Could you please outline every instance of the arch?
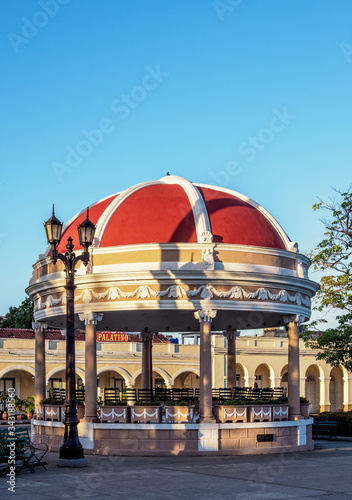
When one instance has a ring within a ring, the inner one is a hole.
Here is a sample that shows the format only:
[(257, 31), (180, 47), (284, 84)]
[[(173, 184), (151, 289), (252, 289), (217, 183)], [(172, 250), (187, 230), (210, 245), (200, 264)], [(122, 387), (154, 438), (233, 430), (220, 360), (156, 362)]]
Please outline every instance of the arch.
[(122, 375), (127, 387), (131, 387), (133, 384), (133, 378), (129, 372), (123, 368), (117, 367), (111, 367), (107, 366), (103, 367), (102, 367), (97, 370), (97, 376), (107, 371), (113, 371)]
[(332, 367), (329, 374), (330, 378), (329, 394), (330, 398), (330, 411), (339, 411), (343, 410), (343, 370), (339, 367)]
[[(242, 363), (240, 363), (236, 362), (236, 376), (237, 378), (237, 373), (238, 367), (243, 373), (242, 387), (247, 387), (249, 384), (249, 373), (247, 367)], [(236, 384), (239, 388), (241, 385), (236, 383)]]
[(311, 413), (319, 413), (321, 405), (324, 405), (325, 401), (325, 378), (323, 368), (316, 364), (312, 364), (307, 367), (305, 374), (305, 397), (310, 401), (311, 407), (310, 409)]
[[(66, 367), (64, 364), (63, 366), (52, 369), (46, 376), (46, 385), (50, 384), (49, 383), (50, 378), (54, 377), (52, 376), (59, 372), (62, 371), (66, 372)], [(81, 378), (84, 385), (85, 385), (85, 374), (84, 370), (78, 367), (76, 367), (76, 375), (77, 375)]]
[(262, 380), (258, 385), (259, 388), (269, 387), (274, 388), (275, 386), (275, 374), (273, 369), (272, 366), (267, 363), (260, 363), (256, 368), (254, 374), (256, 374), (258, 369), (263, 366), (268, 372), (267, 378), (265, 373), (261, 375), (264, 375)]
[(280, 377), (282, 378), (287, 372), (288, 374), (288, 364), (284, 365), (280, 372)]
[(8, 373), (15, 370), (21, 371), (25, 371), (30, 373), (30, 374), (34, 376), (35, 374), (35, 369), (32, 367), (24, 365), (14, 365), (4, 368), (0, 373), (0, 379), (7, 373)]
[(199, 369), (193, 368), (185, 368), (181, 369), (177, 372), (174, 375), (171, 379), (171, 385), (173, 386), (177, 377), (182, 374), (185, 373), (193, 373), (199, 377), (200, 376), (200, 372)]
[[(152, 370), (152, 371), (161, 375), (165, 382), (168, 387), (171, 387), (172, 385), (172, 377), (163, 369), (159, 367), (154, 367), (153, 365)], [(142, 371), (141, 369), (139, 370), (138, 370), (132, 378), (132, 385), (134, 386), (139, 375), (141, 375)]]

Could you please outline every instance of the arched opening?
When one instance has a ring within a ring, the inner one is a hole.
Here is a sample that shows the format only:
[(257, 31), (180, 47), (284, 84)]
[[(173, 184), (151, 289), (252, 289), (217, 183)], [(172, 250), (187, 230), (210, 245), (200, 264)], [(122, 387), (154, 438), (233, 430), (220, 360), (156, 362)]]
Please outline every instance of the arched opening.
[(305, 394), (306, 398), (310, 401), (311, 406), (310, 407), (310, 413), (319, 413), (320, 409), (320, 396), (319, 371), (316, 365), (312, 365), (308, 367), (305, 376), (306, 376), (305, 387)]
[[(48, 380), (47, 388), (49, 393), (52, 388), (56, 390), (66, 390), (66, 369), (61, 369), (51, 374)], [(75, 386), (76, 390), (80, 390), (84, 389), (84, 381), (82, 377), (76, 372), (75, 382)]]
[(270, 373), (269, 366), (263, 363), (258, 366), (255, 372), (255, 377), (254, 388), (258, 388), (258, 389), (270, 387), (270, 379), (269, 381)]
[(109, 392), (110, 397), (112, 398), (112, 394), (115, 394), (115, 398), (114, 396), (113, 399), (119, 399), (119, 395), (122, 391), (126, 389), (127, 385), (126, 380), (126, 375), (121, 372), (117, 369), (106, 368), (108, 369), (102, 369), (98, 371), (97, 382), (97, 395), (101, 400), (105, 400), (105, 393)]
[[(167, 374), (163, 375), (162, 371), (157, 371), (153, 370), (152, 375), (152, 387), (153, 389), (158, 388), (166, 388), (170, 386), (170, 382), (171, 376), (169, 379)], [(134, 388), (135, 386), (136, 390), (141, 389), (142, 389), (141, 384), (142, 377), (140, 372), (137, 377), (135, 379)]]
[(333, 411), (343, 410), (343, 374), (341, 368), (335, 366), (330, 372), (330, 410)]
[(288, 389), (288, 365), (285, 365), (282, 369), (280, 375), (281, 378), (280, 383), (280, 387), (284, 388), (287, 395)]
[(0, 393), (6, 394), (8, 390), (14, 388), (16, 396), (21, 399), (25, 399), (30, 396), (34, 394), (34, 369), (33, 372), (29, 369), (10, 369), (4, 373), (3, 372), (0, 381)]
[(246, 380), (246, 375), (244, 367), (241, 363), (236, 363), (236, 386), (239, 387), (245, 387), (247, 383)]
[(185, 371), (179, 374), (175, 377), (174, 384), (174, 388), (185, 389), (192, 389), (199, 388), (199, 375), (193, 371), (185, 370)]

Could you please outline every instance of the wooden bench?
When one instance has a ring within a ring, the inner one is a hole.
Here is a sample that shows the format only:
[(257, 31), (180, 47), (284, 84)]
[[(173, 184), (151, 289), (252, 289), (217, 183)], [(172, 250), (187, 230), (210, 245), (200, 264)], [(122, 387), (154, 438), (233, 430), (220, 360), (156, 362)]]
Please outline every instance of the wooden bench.
[(330, 441), (332, 436), (334, 436), (336, 441), (337, 439), (337, 432), (338, 422), (334, 421), (314, 421), (313, 426), (313, 437), (317, 438), (318, 435), (328, 435)]
[(47, 444), (43, 443), (34, 445), (31, 441), (28, 432), (28, 428), (24, 427), (15, 427), (15, 426), (0, 430), (0, 447), (1, 451), (0, 456), (1, 462), (7, 464), (6, 469), (1, 469), (1, 473), (5, 475), (10, 468), (10, 461), (12, 465), (14, 465), (13, 461), (22, 463), (18, 470), (19, 474), (23, 468), (26, 468), (32, 472), (35, 472), (34, 467), (38, 465), (42, 466), (46, 470), (45, 464), (43, 463), (43, 459), (48, 450)]

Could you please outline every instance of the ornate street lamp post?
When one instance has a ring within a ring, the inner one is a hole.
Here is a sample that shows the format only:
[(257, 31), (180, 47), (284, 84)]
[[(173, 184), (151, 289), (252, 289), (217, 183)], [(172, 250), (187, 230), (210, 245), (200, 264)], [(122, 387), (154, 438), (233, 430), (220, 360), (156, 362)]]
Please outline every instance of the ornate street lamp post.
[(65, 413), (64, 426), (65, 424), (64, 441), (60, 448), (60, 454), (57, 463), (58, 466), (76, 467), (82, 467), (87, 465), (83, 453), (83, 448), (79, 440), (77, 427), (78, 423), (75, 393), (75, 335), (74, 312), (74, 291), (76, 287), (74, 281), (76, 263), (82, 261), (87, 266), (89, 259), (89, 248), (93, 241), (95, 230), (95, 226), (89, 219), (89, 213), (88, 208), (86, 219), (78, 226), (78, 230), (80, 243), (84, 250), (82, 254), (76, 256), (73, 251), (74, 247), (71, 237), (68, 237), (65, 254), (57, 252), (57, 246), (61, 239), (62, 223), (55, 217), (53, 205), (53, 212), (51, 217), (48, 221), (44, 223), (48, 242), (51, 246), (51, 260), (55, 265), (57, 260), (61, 260), (64, 264), (66, 272), (66, 378), (66, 390)]

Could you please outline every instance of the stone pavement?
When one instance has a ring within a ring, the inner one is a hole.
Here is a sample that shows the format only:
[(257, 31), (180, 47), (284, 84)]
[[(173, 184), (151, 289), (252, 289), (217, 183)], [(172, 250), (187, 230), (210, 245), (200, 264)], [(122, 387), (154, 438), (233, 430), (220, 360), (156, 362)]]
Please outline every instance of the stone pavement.
[(352, 441), (340, 441), (316, 440), (316, 450), (290, 454), (220, 457), (117, 457), (87, 456), (89, 467), (82, 469), (66, 469), (56, 467), (57, 453), (47, 454), (47, 472), (42, 469), (37, 469), (36, 473), (24, 472), (16, 480), (16, 493), (7, 492), (6, 479), (0, 478), (0, 499), (26, 499), (47, 500), (75, 498), (118, 499), (125, 500), (129, 499), (147, 500), (152, 499), (171, 500), (218, 500), (305, 499), (303, 498), (334, 500), (352, 499)]

